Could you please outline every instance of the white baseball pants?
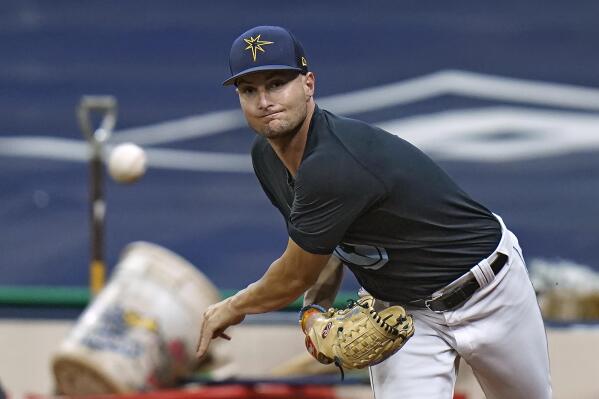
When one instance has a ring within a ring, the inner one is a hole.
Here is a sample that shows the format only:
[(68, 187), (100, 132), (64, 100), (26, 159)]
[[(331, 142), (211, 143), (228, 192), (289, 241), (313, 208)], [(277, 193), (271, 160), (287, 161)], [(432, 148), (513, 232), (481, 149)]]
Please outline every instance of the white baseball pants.
[(499, 217), (503, 228), (503, 236), (497, 251), (509, 256), (506, 264), (490, 283), (476, 291), (470, 299), (455, 310), (437, 313), (427, 309), (408, 309), (415, 321), (415, 333), (402, 349), (385, 361), (370, 368), (371, 385), (376, 399), (452, 399), (460, 357), (469, 364), (488, 399), (545, 399), (551, 397), (548, 351), (546, 333), (534, 290), (528, 276), (521, 250), (515, 235), (505, 228)]

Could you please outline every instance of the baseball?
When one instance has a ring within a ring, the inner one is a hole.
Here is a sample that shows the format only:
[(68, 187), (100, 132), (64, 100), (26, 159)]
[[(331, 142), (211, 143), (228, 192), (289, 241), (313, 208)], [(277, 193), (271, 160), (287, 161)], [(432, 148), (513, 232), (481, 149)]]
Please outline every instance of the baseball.
[(115, 147), (110, 153), (108, 163), (108, 171), (111, 177), (116, 181), (120, 183), (132, 183), (138, 180), (144, 175), (146, 168), (146, 163), (147, 159), (144, 149), (133, 143), (124, 143)]

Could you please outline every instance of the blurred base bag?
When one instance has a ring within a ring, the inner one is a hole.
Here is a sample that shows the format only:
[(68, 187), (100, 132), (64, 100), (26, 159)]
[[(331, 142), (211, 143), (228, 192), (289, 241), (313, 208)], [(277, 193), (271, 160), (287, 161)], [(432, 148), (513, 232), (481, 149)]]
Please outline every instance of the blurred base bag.
[(68, 395), (119, 393), (142, 391), (171, 386), (177, 378), (190, 373), (195, 365), (195, 352), (202, 313), (211, 304), (220, 300), (218, 289), (200, 272), (192, 265), (174, 253), (157, 245), (144, 242), (135, 242), (126, 247), (107, 285), (84, 312), (53, 358), (52, 366), (58, 393)]
[(546, 320), (557, 321), (575, 322), (580, 321), (599, 321), (599, 291), (584, 291), (570, 288), (566, 289), (556, 288), (542, 293), (539, 297), (539, 303), (543, 316)]

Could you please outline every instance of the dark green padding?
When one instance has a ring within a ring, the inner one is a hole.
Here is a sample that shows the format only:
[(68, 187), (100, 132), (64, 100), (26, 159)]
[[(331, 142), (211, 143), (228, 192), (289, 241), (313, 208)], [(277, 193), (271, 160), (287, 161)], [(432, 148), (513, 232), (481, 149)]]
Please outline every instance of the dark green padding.
[[(52, 307), (61, 308), (83, 308), (89, 303), (90, 297), (90, 293), (88, 287), (48, 286), (0, 286), (0, 306)], [(334, 307), (343, 307), (350, 298), (354, 298), (357, 296), (350, 292), (340, 292), (336, 299)], [(285, 311), (298, 311), (302, 306), (302, 299), (298, 298), (291, 304), (284, 308)], [(234, 290), (221, 290), (221, 297), (228, 297), (233, 295), (238, 291)]]

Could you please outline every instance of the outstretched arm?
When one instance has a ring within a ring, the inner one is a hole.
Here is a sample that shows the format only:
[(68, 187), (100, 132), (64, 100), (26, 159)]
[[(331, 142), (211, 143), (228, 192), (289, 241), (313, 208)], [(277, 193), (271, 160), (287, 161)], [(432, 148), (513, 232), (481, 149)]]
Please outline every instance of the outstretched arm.
[(315, 283), (331, 255), (318, 255), (307, 252), (289, 239), (287, 248), (281, 257), (273, 262), (261, 278), (233, 296), (208, 307), (204, 313), (197, 352), (197, 358), (202, 357), (208, 349), (211, 339), (220, 336), (227, 337), (224, 333), (225, 329), (242, 321), (247, 314), (265, 313), (271, 311), (277, 310), (291, 303)]

